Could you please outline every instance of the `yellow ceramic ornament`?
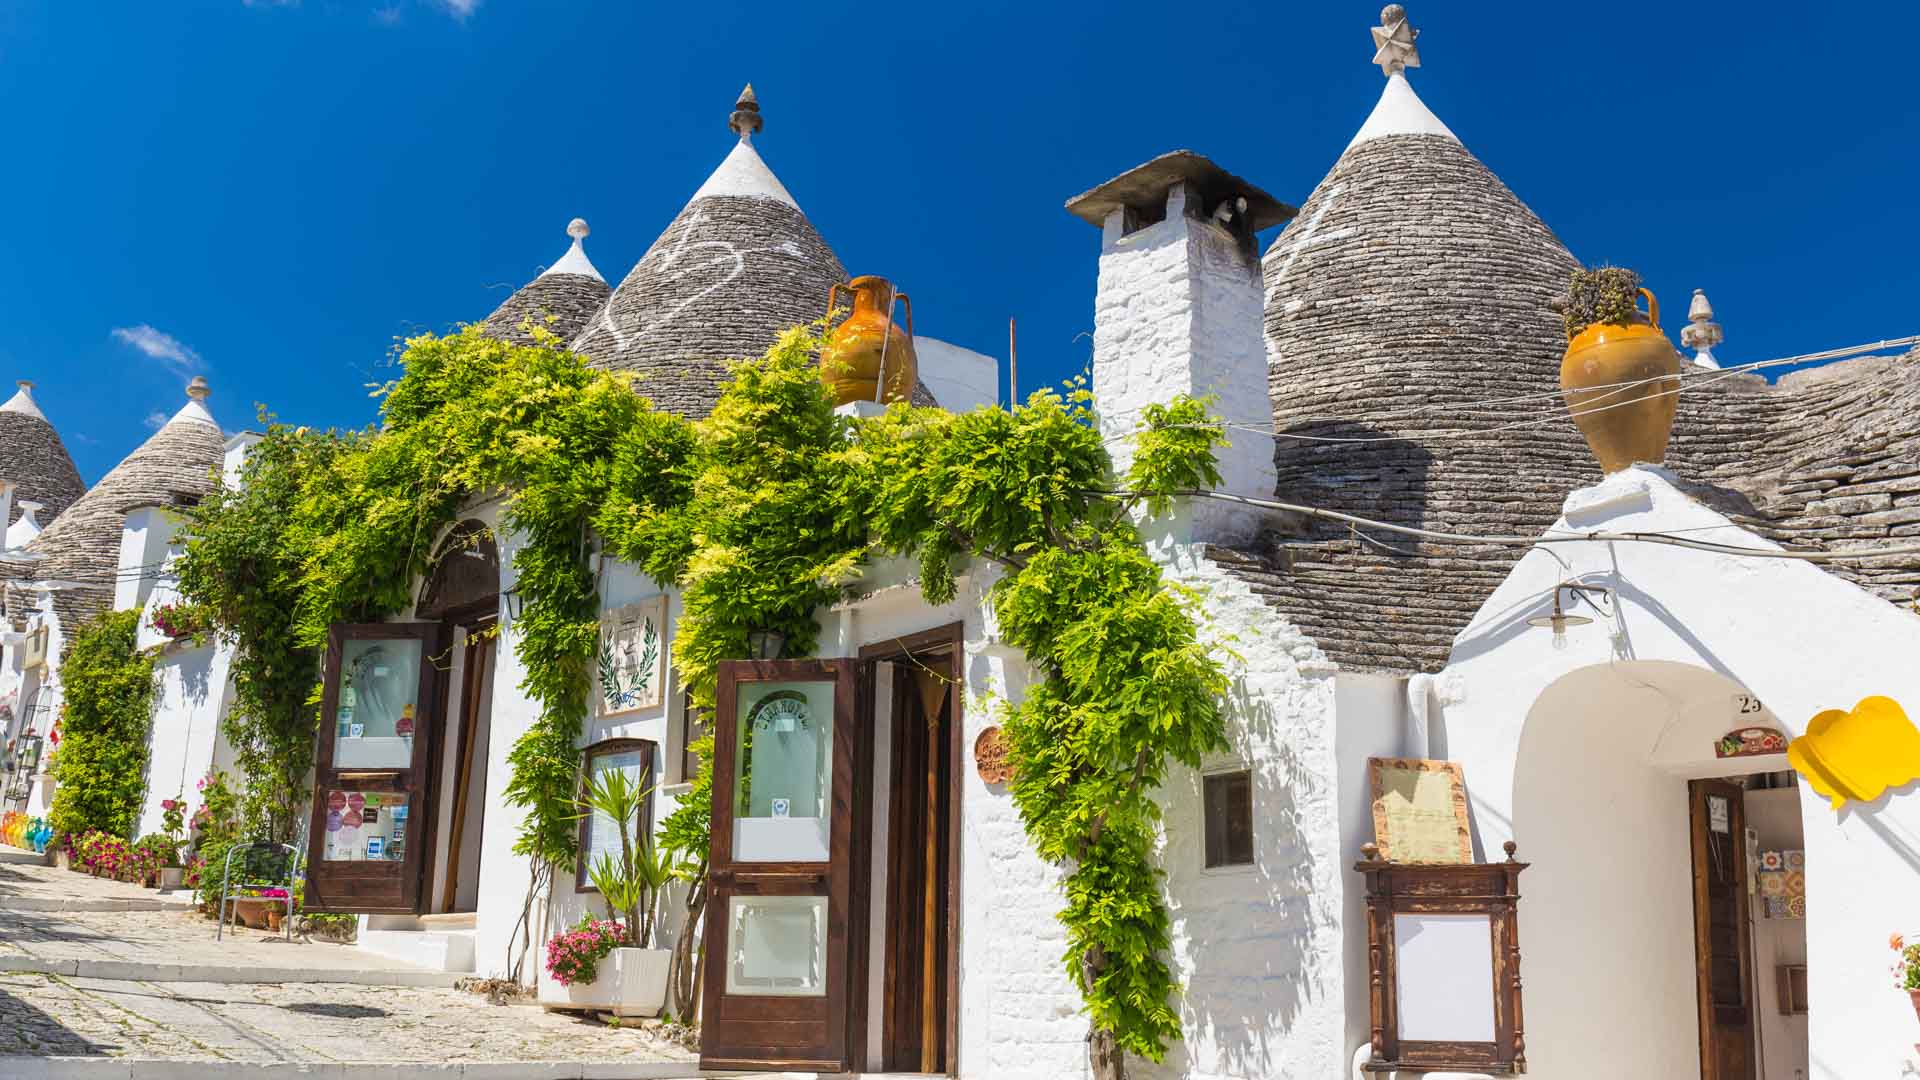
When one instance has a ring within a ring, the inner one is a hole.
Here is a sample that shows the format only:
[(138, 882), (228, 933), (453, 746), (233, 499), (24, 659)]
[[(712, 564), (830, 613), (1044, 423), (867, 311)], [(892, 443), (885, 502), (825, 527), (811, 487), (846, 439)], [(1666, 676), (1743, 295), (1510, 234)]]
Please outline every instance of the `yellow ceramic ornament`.
[(1788, 760), (1795, 770), (1838, 811), (1847, 800), (1866, 802), (1920, 777), (1920, 734), (1899, 704), (1889, 697), (1873, 696), (1861, 700), (1851, 712), (1834, 709), (1821, 712), (1809, 722), (1806, 733), (1788, 745)]

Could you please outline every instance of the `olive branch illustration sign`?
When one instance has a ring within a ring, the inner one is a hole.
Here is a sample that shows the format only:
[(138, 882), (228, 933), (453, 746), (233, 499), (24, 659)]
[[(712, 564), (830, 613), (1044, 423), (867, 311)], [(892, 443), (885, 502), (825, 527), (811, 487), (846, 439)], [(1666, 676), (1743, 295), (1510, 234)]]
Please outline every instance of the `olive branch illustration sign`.
[(602, 716), (616, 715), (658, 706), (662, 697), (661, 643), (664, 631), (666, 599), (663, 595), (606, 612), (603, 616), (598, 668)]

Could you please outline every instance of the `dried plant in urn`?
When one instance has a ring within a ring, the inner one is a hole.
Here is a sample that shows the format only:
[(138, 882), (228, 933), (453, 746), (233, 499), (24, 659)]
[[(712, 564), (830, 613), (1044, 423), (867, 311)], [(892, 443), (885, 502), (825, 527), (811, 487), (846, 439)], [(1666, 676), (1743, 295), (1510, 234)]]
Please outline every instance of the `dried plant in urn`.
[[(1573, 271), (1568, 294), (1560, 306), (1569, 343), (1561, 371), (1562, 397), (1606, 474), (1617, 472), (1639, 462), (1661, 464), (1671, 435), (1679, 388), (1680, 357), (1660, 329), (1658, 301), (1632, 270), (1615, 267)], [(1641, 312), (1637, 300), (1645, 298), (1648, 310)]]

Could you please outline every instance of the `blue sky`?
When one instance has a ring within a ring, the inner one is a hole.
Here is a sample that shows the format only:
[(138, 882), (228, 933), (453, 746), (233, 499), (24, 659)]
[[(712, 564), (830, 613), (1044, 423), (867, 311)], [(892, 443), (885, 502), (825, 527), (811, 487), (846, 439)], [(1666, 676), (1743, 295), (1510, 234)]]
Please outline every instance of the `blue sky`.
[[(1061, 201), (1163, 151), (1194, 148), (1297, 206), (1325, 173), (1377, 99), (1382, 75), (1369, 64), (1377, 4), (1273, 2), (949, 5), (534, 3), (529, 0), (192, 0), (110, 3), (0, 1), (0, 378), (29, 378), (90, 483), (147, 435), (149, 418), (178, 408), (186, 375), (205, 373), (227, 428), (251, 426), (256, 401), (299, 424), (365, 424), (394, 338), (479, 317), (565, 250), (568, 218), (589, 219), (591, 257), (617, 283), (731, 146), (725, 120), (741, 83), (755, 83), (768, 125), (756, 144), (852, 273), (886, 273), (912, 294), (922, 332), (1004, 357), (1006, 319), (1020, 319), (1023, 387), (1076, 373), (1088, 359), (1098, 233), (1062, 211)], [(1614, 2), (1602, 20), (1588, 6), (1415, 2), (1424, 66), (1411, 75), (1425, 102), (1586, 261), (1636, 266), (1677, 313), (1694, 286), (1709, 290), (1729, 338), (1718, 354), (1732, 364), (1920, 331), (1915, 179), (1920, 173), (1920, 123), (1897, 33), (1880, 6)]]

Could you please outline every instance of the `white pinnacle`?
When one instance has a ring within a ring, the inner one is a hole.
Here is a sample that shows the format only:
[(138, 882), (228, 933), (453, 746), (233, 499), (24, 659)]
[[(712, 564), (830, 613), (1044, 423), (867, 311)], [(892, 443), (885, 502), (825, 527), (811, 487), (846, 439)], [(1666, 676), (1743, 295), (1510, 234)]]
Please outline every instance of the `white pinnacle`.
[(17, 381), (18, 390), (15, 395), (0, 407), (0, 412), (9, 412), (31, 416), (43, 420), (47, 419), (38, 407), (31, 394), (33, 383), (25, 379)]
[(1349, 144), (1347, 149), (1369, 140), (1391, 135), (1414, 134), (1438, 135), (1459, 142), (1457, 136), (1428, 109), (1413, 90), (1404, 73), (1405, 68), (1421, 66), (1415, 42), (1419, 33), (1407, 20), (1404, 7), (1390, 3), (1381, 11), (1381, 26), (1371, 29), (1376, 50), (1372, 63), (1381, 67), (1388, 81), (1374, 110)]
[(1420, 33), (1407, 22), (1405, 9), (1400, 4), (1389, 4), (1382, 11), (1380, 18), (1381, 26), (1371, 30), (1376, 50), (1373, 63), (1381, 67), (1384, 74), (1390, 77), (1409, 67), (1420, 67), (1420, 60), (1415, 41)]
[(571, 247), (559, 260), (542, 272), (541, 277), (559, 274), (571, 274), (589, 277), (604, 282), (603, 277), (584, 252), (583, 241), (591, 232), (585, 219), (575, 217), (569, 224), (566, 231), (572, 239)]
[(1712, 347), (1724, 341), (1724, 329), (1714, 320), (1714, 313), (1704, 290), (1695, 289), (1689, 308), (1689, 325), (1681, 329), (1681, 342), (1683, 347), (1696, 349), (1693, 364), (1703, 368), (1719, 369), (1720, 365), (1712, 352)]

